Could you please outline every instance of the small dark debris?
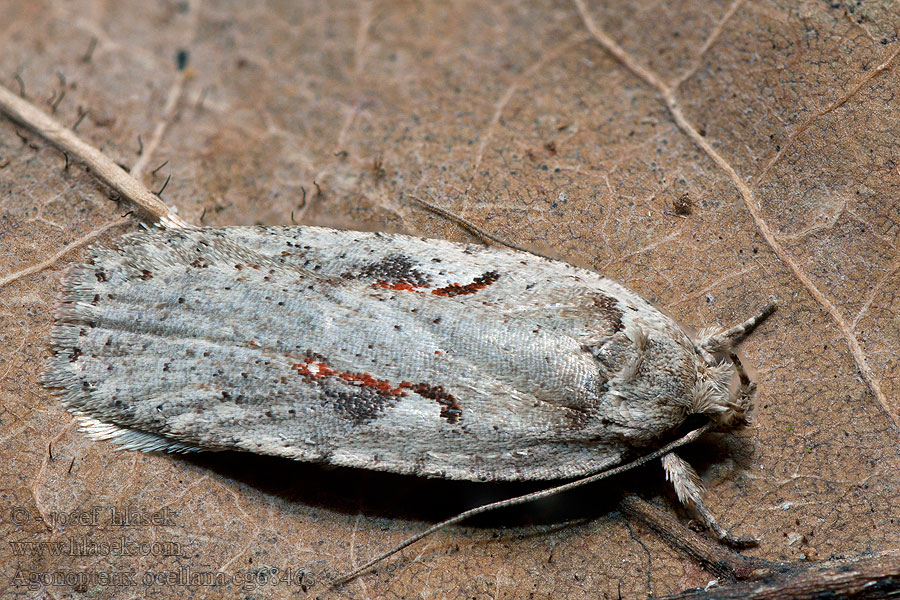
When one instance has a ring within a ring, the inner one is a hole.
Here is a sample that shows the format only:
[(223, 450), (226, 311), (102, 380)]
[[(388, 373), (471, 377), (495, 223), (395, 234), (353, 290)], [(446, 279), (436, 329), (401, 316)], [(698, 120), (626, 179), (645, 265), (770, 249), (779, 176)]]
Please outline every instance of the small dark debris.
[(673, 205), (674, 213), (680, 216), (687, 216), (692, 214), (693, 208), (693, 202), (688, 193), (683, 193), (674, 201)]
[(179, 71), (183, 71), (187, 67), (189, 60), (189, 54), (187, 50), (181, 48), (176, 54), (176, 66)]

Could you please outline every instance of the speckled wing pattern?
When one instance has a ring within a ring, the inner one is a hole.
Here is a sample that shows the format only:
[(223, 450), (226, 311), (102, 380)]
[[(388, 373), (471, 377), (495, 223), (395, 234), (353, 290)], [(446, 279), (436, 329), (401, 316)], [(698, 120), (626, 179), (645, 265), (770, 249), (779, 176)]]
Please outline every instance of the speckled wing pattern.
[(677, 326), (633, 292), (590, 271), (517, 251), (406, 236), (305, 227), (231, 227), (154, 230), (123, 236), (114, 249), (92, 248), (92, 259), (67, 273), (57, 311), (45, 384), (55, 388), (89, 434), (133, 449), (182, 451), (233, 449), (333, 464), (425, 476), (475, 480), (553, 479), (596, 472), (622, 460), (630, 444), (653, 439), (679, 422), (676, 412), (663, 414), (641, 431), (640, 404), (609, 391), (609, 382), (621, 369), (634, 368), (628, 350), (641, 326), (687, 339)]

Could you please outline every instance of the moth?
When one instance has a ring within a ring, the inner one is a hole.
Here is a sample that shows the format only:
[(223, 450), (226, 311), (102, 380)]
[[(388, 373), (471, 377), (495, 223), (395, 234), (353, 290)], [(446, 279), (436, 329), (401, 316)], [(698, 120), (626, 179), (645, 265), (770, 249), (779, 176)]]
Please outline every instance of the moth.
[[(179, 452), (237, 450), (301, 460), (420, 476), (479, 481), (558, 480), (596, 474), (673, 440), (691, 415), (704, 415), (715, 429), (727, 430), (745, 424), (755, 390), (732, 347), (775, 308), (771, 306), (732, 329), (703, 330), (694, 338), (636, 293), (587, 269), (514, 250), (407, 236), (300, 226), (294, 227), (158, 228), (123, 236), (114, 248), (93, 247), (88, 263), (71, 268), (64, 280), (51, 337), (52, 353), (43, 383), (55, 389), (91, 438), (109, 440), (131, 450)], [(703, 503), (697, 473), (672, 452), (662, 462), (682, 501), (695, 508), (723, 541), (742, 543), (716, 523)]]

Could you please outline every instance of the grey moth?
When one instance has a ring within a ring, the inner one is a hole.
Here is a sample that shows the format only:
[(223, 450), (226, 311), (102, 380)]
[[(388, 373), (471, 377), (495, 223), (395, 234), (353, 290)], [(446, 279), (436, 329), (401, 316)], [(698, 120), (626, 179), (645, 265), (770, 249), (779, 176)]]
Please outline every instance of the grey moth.
[[(52, 333), (52, 355), (43, 383), (56, 389), (89, 436), (136, 450), (237, 450), (301, 460), (420, 476), (480, 481), (558, 480), (596, 474), (668, 442), (691, 415), (705, 415), (714, 428), (726, 430), (744, 424), (754, 390), (732, 349), (773, 307), (731, 329), (704, 330), (695, 338), (634, 292), (589, 270), (515, 250), (405, 236), (310, 227), (156, 228), (122, 237), (114, 248), (93, 247), (88, 263), (71, 268), (64, 281)], [(682, 501), (694, 506), (723, 540), (741, 543), (716, 523), (702, 502), (699, 480), (688, 464), (670, 452), (662, 462)]]

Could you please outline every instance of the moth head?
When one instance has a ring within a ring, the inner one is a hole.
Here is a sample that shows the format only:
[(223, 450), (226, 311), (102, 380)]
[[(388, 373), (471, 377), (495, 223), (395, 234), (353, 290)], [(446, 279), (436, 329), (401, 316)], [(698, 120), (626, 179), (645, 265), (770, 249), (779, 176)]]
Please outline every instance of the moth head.
[(705, 415), (720, 429), (730, 429), (747, 424), (752, 406), (752, 399), (756, 386), (746, 373), (737, 355), (732, 350), (725, 359), (710, 362), (701, 358), (698, 360), (697, 377), (692, 390), (692, 401), (691, 412)]
[(736, 427), (747, 423), (756, 384), (750, 379), (734, 349), (737, 344), (775, 311), (775, 303), (769, 303), (756, 314), (736, 326), (722, 330), (715, 328), (701, 330), (693, 345), (698, 364), (697, 376), (692, 395), (692, 411), (708, 416), (719, 428), (726, 429)]
[(602, 340), (599, 345), (587, 347), (604, 377), (604, 386), (608, 394), (601, 406), (606, 420), (600, 420), (602, 428), (611, 423), (621, 426), (622, 435), (635, 443), (652, 442), (693, 414), (705, 415), (717, 429), (732, 429), (747, 423), (756, 386), (749, 378), (734, 350), (736, 344), (775, 309), (771, 304), (757, 315), (732, 328), (704, 330), (693, 336), (669, 320), (655, 319), (651, 316), (629, 318), (623, 330)]

